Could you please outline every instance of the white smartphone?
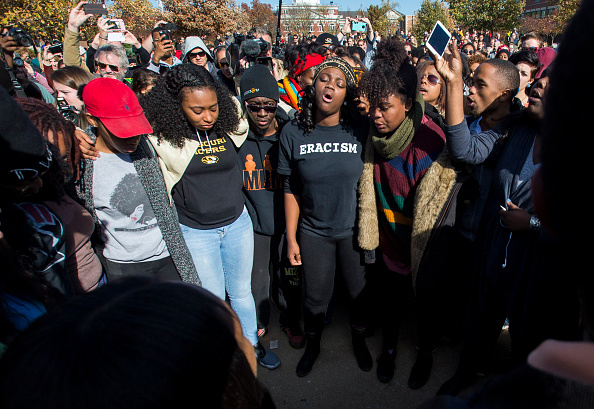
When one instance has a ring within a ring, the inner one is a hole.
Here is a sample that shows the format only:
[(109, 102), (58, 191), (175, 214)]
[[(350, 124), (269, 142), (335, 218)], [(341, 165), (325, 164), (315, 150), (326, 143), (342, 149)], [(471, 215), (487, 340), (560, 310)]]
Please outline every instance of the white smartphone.
[(121, 42), (125, 41), (125, 36), (123, 32), (108, 32), (108, 41), (111, 42)]
[(426, 44), (427, 48), (434, 54), (438, 57), (438, 59), (442, 57), (447, 47), (452, 36), (446, 27), (439, 21), (437, 21), (432, 31)]

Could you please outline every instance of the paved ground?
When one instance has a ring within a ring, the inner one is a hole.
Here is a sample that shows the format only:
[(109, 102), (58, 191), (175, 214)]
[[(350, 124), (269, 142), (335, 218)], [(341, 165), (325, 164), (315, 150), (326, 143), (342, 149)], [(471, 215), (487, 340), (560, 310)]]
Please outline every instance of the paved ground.
[[(326, 326), (322, 339), (322, 351), (309, 375), (302, 378), (296, 377), (295, 368), (304, 350), (296, 350), (290, 347), (286, 337), (278, 325), (278, 312), (273, 309), (269, 331), (261, 340), (266, 347), (278, 341), (278, 348), (273, 350), (281, 357), (281, 366), (274, 370), (268, 370), (259, 366), (258, 373), (259, 379), (266, 385), (279, 409), (318, 408), (322, 409), (377, 408), (394, 408), (405, 409), (418, 407), (422, 402), (433, 397), (440, 386), (453, 374), (458, 361), (459, 345), (438, 348), (433, 354), (434, 364), (431, 377), (427, 385), (418, 390), (410, 390), (407, 385), (408, 377), (416, 356), (415, 345), (416, 337), (412, 312), (401, 330), (394, 378), (387, 384), (382, 384), (376, 379), (376, 366), (369, 372), (364, 372), (359, 369), (351, 349), (348, 321), (343, 304), (338, 301), (331, 322)], [(381, 347), (381, 330), (377, 330), (375, 334), (367, 338), (367, 344), (374, 359), (379, 355)], [(506, 346), (506, 331), (499, 340), (504, 350)]]

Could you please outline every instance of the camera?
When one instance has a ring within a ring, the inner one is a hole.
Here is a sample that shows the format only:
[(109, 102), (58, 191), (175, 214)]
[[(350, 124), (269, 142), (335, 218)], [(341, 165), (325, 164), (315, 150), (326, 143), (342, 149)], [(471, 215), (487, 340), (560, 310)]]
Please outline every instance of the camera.
[(66, 99), (59, 97), (61, 98), (57, 98), (57, 108), (60, 114), (67, 120), (77, 125), (79, 120), (78, 115), (74, 109), (64, 100)]
[(33, 41), (31, 36), (26, 32), (20, 28), (16, 27), (13, 27), (6, 33), (2, 36), (8, 36), (12, 37), (17, 44), (22, 47), (29, 47), (33, 45)]
[(162, 25), (160, 25), (158, 33), (160, 39), (164, 35), (163, 40), (172, 40), (171, 31), (176, 31), (178, 28), (176, 24), (172, 23), (167, 23)]
[(113, 20), (108, 20), (106, 23), (106, 28), (108, 31), (111, 30), (120, 30), (122, 29), (119, 23), (120, 20), (115, 19)]
[(63, 45), (60, 43), (55, 43), (48, 47), (48, 52), (52, 53), (53, 54), (59, 54), (63, 53)]

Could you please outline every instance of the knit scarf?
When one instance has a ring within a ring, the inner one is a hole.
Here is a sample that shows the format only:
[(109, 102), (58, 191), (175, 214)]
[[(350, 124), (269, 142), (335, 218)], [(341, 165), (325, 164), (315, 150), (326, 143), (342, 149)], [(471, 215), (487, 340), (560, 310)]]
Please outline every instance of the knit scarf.
[(424, 113), (424, 101), (420, 92), (403, 122), (391, 135), (384, 137), (379, 135), (374, 125), (371, 124), (370, 133), (364, 148), (364, 168), (358, 186), (358, 244), (363, 250), (370, 251), (376, 249), (379, 245), (379, 224), (374, 179), (374, 150), (378, 151), (382, 157), (390, 160), (397, 156), (409, 145), (420, 126)]
[(288, 76), (278, 82), (280, 95), (280, 99), (291, 106), (293, 109), (300, 110), (299, 105), (302, 95), (302, 91), (298, 83), (293, 79), (288, 77)]
[(390, 160), (398, 155), (409, 145), (420, 126), (424, 113), (425, 103), (421, 94), (418, 93), (415, 100), (405, 118), (398, 128), (391, 135), (380, 135), (373, 123), (370, 128), (370, 134), (374, 146), (380, 155), (386, 159)]

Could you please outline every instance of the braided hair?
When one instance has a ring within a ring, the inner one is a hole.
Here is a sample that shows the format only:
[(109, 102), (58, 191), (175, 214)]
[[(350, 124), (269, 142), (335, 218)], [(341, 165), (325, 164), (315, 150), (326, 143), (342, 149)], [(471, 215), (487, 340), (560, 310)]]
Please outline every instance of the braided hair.
[(139, 97), (139, 101), (148, 119), (159, 142), (165, 140), (174, 146), (180, 148), (184, 146), (186, 140), (195, 136), (195, 130), (188, 122), (183, 112), (181, 104), (186, 95), (191, 91), (208, 88), (216, 92), (219, 110), (219, 115), (213, 129), (219, 135), (227, 135), (236, 130), (239, 124), (239, 115), (236, 105), (233, 101), (233, 97), (226, 87), (212, 77), (210, 73), (203, 67), (192, 64), (181, 64), (174, 67), (158, 79), (157, 83), (151, 91), (145, 95)]
[[(317, 81), (317, 75), (326, 68), (322, 63), (316, 70), (316, 75), (314, 78), (314, 83), (305, 87), (303, 91), (303, 95), (300, 103), (301, 109), (295, 118), (298, 125), (306, 133), (311, 133), (315, 127), (315, 114), (317, 107), (315, 100), (315, 85)], [(347, 78), (347, 83), (345, 99), (340, 109), (340, 119), (343, 126), (354, 127), (360, 119), (360, 115), (357, 108), (356, 97), (356, 85), (355, 74), (351, 72), (352, 79), (349, 81), (349, 76), (345, 74)], [(341, 70), (342, 71), (349, 66), (348, 63), (340, 58), (335, 58), (326, 60), (327, 63), (332, 64), (331, 60), (332, 61), (340, 62)], [(339, 68), (333, 65), (327, 67), (332, 67)]]
[(80, 172), (81, 158), (81, 153), (79, 147), (79, 141), (75, 136), (76, 126), (71, 122), (67, 120), (59, 113), (55, 107), (43, 101), (32, 98), (17, 98), (16, 100), (29, 117), (34, 125), (38, 128), (44, 139), (56, 147), (59, 152), (66, 152), (64, 159), (67, 166), (63, 170), (66, 175), (78, 177)]
[(404, 42), (393, 36), (378, 44), (371, 69), (362, 76), (359, 85), (361, 92), (369, 102), (370, 106), (378, 106), (391, 95), (401, 98), (404, 102), (409, 99), (414, 100), (418, 92), (418, 77), (415, 68), (409, 63), (407, 51), (404, 47)]

